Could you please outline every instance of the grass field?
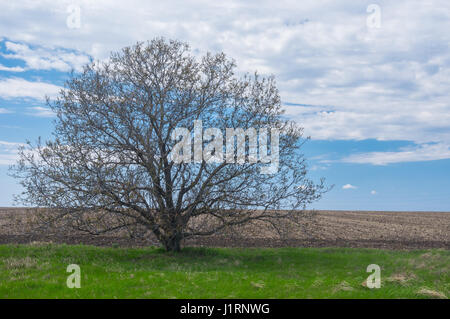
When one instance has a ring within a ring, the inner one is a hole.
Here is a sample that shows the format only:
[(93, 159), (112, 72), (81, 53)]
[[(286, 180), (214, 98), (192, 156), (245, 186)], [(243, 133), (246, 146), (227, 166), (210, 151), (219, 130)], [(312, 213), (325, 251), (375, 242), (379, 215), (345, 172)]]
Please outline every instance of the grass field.
[[(346, 248), (284, 248), (276, 249), (186, 248), (180, 253), (167, 253), (158, 248), (140, 248), (132, 249), (85, 246), (35, 244), (31, 245), (0, 245), (0, 298), (445, 298), (449, 296), (450, 286), (450, 250), (399, 251)], [(365, 271), (369, 264), (378, 264), (381, 268), (381, 289), (370, 289), (364, 286), (369, 273)], [(66, 267), (70, 264), (78, 264), (81, 270), (81, 288), (68, 288), (66, 284), (67, 276)]]

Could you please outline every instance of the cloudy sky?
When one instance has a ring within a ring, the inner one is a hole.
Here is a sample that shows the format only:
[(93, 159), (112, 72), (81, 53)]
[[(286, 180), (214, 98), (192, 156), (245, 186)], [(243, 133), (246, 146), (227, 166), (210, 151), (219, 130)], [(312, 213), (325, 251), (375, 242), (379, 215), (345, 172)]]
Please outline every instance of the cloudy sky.
[(53, 114), (45, 107), (44, 96), (54, 97), (63, 85), (71, 69), (77, 70), (91, 59), (106, 59), (110, 52), (135, 43), (161, 36), (189, 42), (194, 53), (223, 51), (236, 60), (240, 71), (275, 74), (287, 115), (302, 125), (311, 139), (304, 148), (313, 178), (326, 177), (328, 184), (335, 184), (334, 189), (312, 207), (324, 209), (407, 210), (450, 210), (450, 29), (450, 3), (446, 1), (282, 1), (101, 1), (1, 1), (0, 9), (0, 206), (12, 205), (12, 195), (21, 191), (15, 180), (7, 176), (7, 167), (16, 160), (16, 148), (27, 140), (51, 137)]

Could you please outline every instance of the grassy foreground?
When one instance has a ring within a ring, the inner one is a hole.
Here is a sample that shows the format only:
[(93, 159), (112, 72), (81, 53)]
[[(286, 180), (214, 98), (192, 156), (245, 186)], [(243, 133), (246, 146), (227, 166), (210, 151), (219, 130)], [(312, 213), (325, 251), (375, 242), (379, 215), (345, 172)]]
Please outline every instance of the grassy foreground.
[[(32, 245), (0, 245), (0, 298), (445, 298), (449, 296), (450, 286), (450, 251), (442, 250), (412, 251), (393, 251), (369, 249), (321, 248), (244, 249), (186, 248), (180, 253), (167, 253), (155, 247), (130, 249), (116, 248), (103, 248), (80, 245), (76, 246), (36, 244)], [(369, 264), (378, 264), (381, 268), (381, 289), (370, 289), (365, 286), (367, 276), (366, 269)], [(81, 271), (81, 288), (69, 289), (66, 284), (67, 276), (66, 267), (70, 264), (79, 264)]]

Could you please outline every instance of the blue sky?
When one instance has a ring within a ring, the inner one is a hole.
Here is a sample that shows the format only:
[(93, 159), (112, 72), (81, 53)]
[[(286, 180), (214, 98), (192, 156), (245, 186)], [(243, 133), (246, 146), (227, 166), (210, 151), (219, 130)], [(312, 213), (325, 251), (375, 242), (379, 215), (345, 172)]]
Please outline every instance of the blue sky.
[(91, 59), (105, 60), (110, 52), (131, 44), (161, 36), (189, 42), (194, 53), (223, 51), (236, 60), (240, 72), (258, 70), (261, 74), (275, 74), (287, 116), (302, 125), (311, 139), (302, 149), (308, 160), (311, 175), (315, 180), (323, 176), (335, 187), (312, 207), (320, 209), (383, 210), (423, 210), (450, 211), (450, 33), (450, 4), (446, 1), (313, 1), (306, 3), (296, 1), (172, 1), (168, 4), (157, 1), (99, 1), (21, 1), (1, 2), (0, 8), (0, 206), (12, 206), (12, 194), (20, 192), (20, 187), (7, 174), (8, 166), (17, 159), (16, 148), (27, 140), (50, 137), (54, 115), (45, 107), (44, 96), (55, 97), (71, 69), (78, 70)]

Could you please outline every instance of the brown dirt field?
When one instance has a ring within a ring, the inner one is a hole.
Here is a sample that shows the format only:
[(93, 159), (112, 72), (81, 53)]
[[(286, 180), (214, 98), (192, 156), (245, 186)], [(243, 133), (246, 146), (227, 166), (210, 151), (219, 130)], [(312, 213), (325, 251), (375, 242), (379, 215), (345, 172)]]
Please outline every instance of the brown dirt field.
[[(187, 239), (184, 244), (192, 246), (231, 247), (284, 247), (288, 246), (311, 247), (360, 247), (394, 249), (412, 249), (439, 248), (450, 249), (450, 212), (391, 212), (369, 211), (315, 211), (313, 219), (308, 221), (307, 232), (301, 231), (292, 232), (287, 239), (277, 239), (272, 231), (256, 229), (240, 231), (240, 237), (216, 236)], [(0, 244), (15, 243), (52, 242), (56, 243), (79, 244), (77, 243), (105, 246), (117, 245), (126, 247), (154, 245), (158, 244), (154, 237), (150, 234), (144, 239), (129, 238), (126, 234), (122, 233), (105, 236), (94, 236), (73, 232), (61, 232), (55, 231), (39, 233), (30, 230), (29, 222), (32, 212), (24, 208), (0, 208)]]

